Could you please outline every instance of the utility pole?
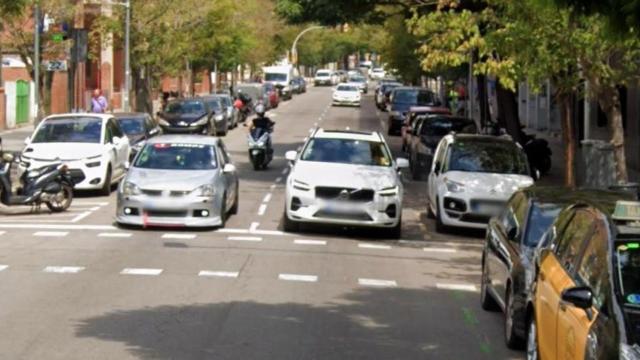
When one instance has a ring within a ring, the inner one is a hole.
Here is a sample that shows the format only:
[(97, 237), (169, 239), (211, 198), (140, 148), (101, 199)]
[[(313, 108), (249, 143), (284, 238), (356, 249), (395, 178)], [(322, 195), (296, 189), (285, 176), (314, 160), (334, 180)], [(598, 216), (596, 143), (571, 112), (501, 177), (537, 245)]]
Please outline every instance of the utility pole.
[(130, 50), (130, 40), (131, 6), (131, 1), (127, 0), (124, 5), (126, 9), (125, 20), (125, 71), (124, 94), (124, 111), (127, 112), (131, 111), (130, 102), (131, 80)]
[(34, 79), (35, 89), (34, 93), (36, 114), (35, 125), (37, 125), (41, 118), (41, 110), (39, 105), (40, 101), (40, 96), (39, 92), (40, 88), (40, 16), (40, 12), (39, 1), (36, 1), (34, 13), (35, 21), (34, 44), (34, 59), (33, 63), (34, 73)]
[(297, 44), (301, 37), (306, 33), (313, 30), (323, 29), (325, 27), (323, 26), (312, 26), (310, 27), (305, 29), (298, 34), (295, 39), (292, 45), (291, 52), (291, 63), (295, 65), (297, 65), (298, 61), (297, 52)]

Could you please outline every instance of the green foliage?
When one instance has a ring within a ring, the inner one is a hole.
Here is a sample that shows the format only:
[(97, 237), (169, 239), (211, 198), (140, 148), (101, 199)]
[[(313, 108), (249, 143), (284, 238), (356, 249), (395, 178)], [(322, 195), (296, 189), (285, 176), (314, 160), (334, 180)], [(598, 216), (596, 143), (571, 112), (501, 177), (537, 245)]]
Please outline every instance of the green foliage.
[(337, 0), (276, 0), (276, 10), (277, 14), (285, 19), (290, 23), (297, 24), (315, 22), (331, 26), (346, 23), (375, 22), (380, 20), (381, 18), (378, 6), (392, 3), (399, 4), (399, 1), (372, 0), (351, 0), (347, 1)]

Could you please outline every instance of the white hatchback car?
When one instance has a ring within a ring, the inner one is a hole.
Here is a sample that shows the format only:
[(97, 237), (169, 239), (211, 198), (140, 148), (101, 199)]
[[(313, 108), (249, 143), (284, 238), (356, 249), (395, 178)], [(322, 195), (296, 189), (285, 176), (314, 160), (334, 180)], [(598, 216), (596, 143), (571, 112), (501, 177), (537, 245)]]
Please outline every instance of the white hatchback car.
[(513, 142), (510, 138), (478, 135), (459, 135), (451, 134), (444, 137), (437, 147), (428, 181), (428, 213), (436, 217), (436, 232), (445, 231), (449, 226), (485, 229), (491, 216), (498, 215), (512, 194), (519, 189), (533, 185), (534, 182), (526, 155), (520, 146)]
[(74, 113), (49, 116), (42, 121), (34, 131), (33, 135), (25, 140), (26, 146), (21, 155), (22, 162), (20, 172), (33, 168), (38, 168), (62, 161), (67, 164), (77, 190), (101, 190), (101, 195), (110, 195), (112, 184), (116, 183), (126, 175), (126, 166), (131, 151), (129, 141), (114, 117), (109, 114)]
[(287, 180), (284, 225), (285, 231), (297, 231), (301, 223), (324, 223), (351, 226), (365, 226), (386, 229), (390, 237), (397, 238), (401, 236), (401, 221), (403, 190), (399, 169), (408, 167), (408, 160), (400, 158), (394, 161), (388, 146), (382, 136), (376, 132), (332, 131), (317, 129), (310, 137), (299, 154), (294, 151), (287, 152), (286, 157), (292, 164), (292, 170)]
[(360, 106), (361, 102), (361, 94), (359, 84), (345, 83), (340, 83), (335, 89), (333, 95), (332, 105), (343, 105)]

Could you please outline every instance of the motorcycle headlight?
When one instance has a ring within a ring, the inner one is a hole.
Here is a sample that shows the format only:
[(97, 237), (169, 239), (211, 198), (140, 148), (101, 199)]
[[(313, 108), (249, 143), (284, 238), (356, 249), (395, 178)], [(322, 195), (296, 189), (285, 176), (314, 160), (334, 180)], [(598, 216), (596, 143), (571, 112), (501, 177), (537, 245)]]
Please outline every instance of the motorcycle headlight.
[(464, 184), (450, 180), (450, 179), (445, 178), (444, 181), (448, 191), (454, 193), (459, 193), (464, 191)]
[(639, 360), (640, 358), (640, 348), (637, 344), (631, 345), (627, 345), (629, 344), (622, 343), (620, 346), (620, 360)]
[(171, 124), (165, 120), (163, 119), (159, 119), (158, 121), (159, 125), (168, 127), (172, 125)]
[(194, 190), (195, 194), (198, 196), (208, 197), (212, 197), (215, 196), (215, 187), (210, 184), (206, 184), (201, 186)]
[(383, 197), (389, 197), (398, 195), (399, 188), (397, 187), (399, 186), (395, 186), (391, 187), (385, 188), (379, 191), (378, 194)]
[(141, 194), (141, 191), (139, 187), (135, 184), (131, 182), (127, 181), (123, 184), (122, 190), (122, 194), (126, 196), (139, 195)]

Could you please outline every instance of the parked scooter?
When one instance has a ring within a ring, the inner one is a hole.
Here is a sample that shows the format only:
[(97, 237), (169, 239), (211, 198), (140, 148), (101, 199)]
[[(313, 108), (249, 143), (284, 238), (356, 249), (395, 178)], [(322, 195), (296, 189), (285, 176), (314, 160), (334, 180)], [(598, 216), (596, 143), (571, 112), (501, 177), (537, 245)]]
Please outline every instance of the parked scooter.
[(238, 122), (244, 123), (248, 118), (251, 114), (253, 106), (252, 105), (252, 98), (247, 95), (243, 93), (238, 93), (236, 100), (235, 99), (234, 105), (238, 110)]
[(10, 153), (1, 151), (1, 145), (2, 141), (0, 137), (0, 151), (1, 155), (0, 164), (0, 202), (7, 206), (32, 206), (38, 208), (44, 203), (53, 212), (61, 212), (66, 210), (70, 207), (73, 197), (73, 181), (69, 173), (67, 166), (62, 164), (53, 164), (41, 168), (24, 171), (20, 178), (20, 186), (15, 193), (12, 190), (11, 174), (12, 164), (21, 160)]
[(268, 165), (273, 159), (273, 149), (271, 146), (271, 134), (273, 130), (273, 126), (266, 130), (259, 128), (253, 128), (248, 136), (249, 158), (255, 170), (266, 169)]

